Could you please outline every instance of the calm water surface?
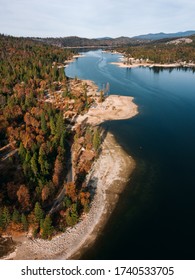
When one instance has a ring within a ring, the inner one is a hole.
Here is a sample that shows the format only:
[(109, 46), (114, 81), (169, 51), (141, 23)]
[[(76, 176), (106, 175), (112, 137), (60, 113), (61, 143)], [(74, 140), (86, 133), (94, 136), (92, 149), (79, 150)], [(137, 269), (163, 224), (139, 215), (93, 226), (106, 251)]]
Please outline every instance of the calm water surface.
[(195, 259), (195, 75), (192, 70), (139, 68), (130, 69), (120, 68), (109, 63), (119, 60), (120, 56), (98, 51), (85, 53), (85, 57), (80, 58), (66, 68), (66, 74), (71, 77), (93, 80), (100, 88), (109, 81), (111, 94), (117, 94), (135, 97), (135, 102), (139, 107), (139, 115), (129, 120), (115, 121), (104, 123), (115, 136), (118, 141), (131, 156), (136, 160), (137, 166), (135, 171), (124, 192), (121, 196), (118, 204), (105, 229), (93, 247), (88, 250), (81, 258), (86, 259)]

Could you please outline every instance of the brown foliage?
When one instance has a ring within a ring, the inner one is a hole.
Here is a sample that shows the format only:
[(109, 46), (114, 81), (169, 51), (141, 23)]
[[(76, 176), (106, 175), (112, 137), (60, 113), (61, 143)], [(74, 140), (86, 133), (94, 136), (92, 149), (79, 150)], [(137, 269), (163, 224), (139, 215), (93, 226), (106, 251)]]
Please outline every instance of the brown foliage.
[(72, 201), (76, 201), (77, 200), (76, 187), (74, 183), (75, 182), (70, 182), (66, 184), (65, 185), (65, 191), (66, 195), (70, 197)]
[(31, 116), (29, 112), (25, 112), (27, 113), (24, 115), (24, 120), (26, 124), (26, 125), (30, 125), (31, 123)]
[(23, 231), (23, 229), (22, 224), (18, 224), (13, 222), (11, 222), (7, 228), (6, 231), (7, 233), (8, 231), (11, 236), (13, 234), (15, 236)]
[(80, 200), (82, 205), (85, 206), (89, 204), (90, 200), (89, 201), (90, 197), (90, 193), (88, 192), (81, 192), (80, 195)]
[(19, 128), (15, 127), (17, 128), (14, 128), (10, 126), (7, 128), (7, 133), (9, 137), (9, 141), (12, 142), (16, 141), (14, 140), (19, 140)]
[(42, 199), (43, 202), (47, 200), (49, 196), (50, 192), (49, 188), (47, 187), (49, 186), (44, 186), (42, 190), (42, 191), (41, 195)]
[(19, 188), (19, 186), (13, 182), (11, 181), (12, 182), (8, 182), (7, 185), (7, 191), (8, 197), (12, 200), (18, 199), (17, 198), (17, 192)]
[(60, 182), (60, 176), (63, 169), (63, 166), (61, 161), (57, 155), (54, 166), (54, 171), (52, 180), (55, 186), (58, 186)]
[(17, 195), (19, 203), (20, 203), (23, 210), (28, 210), (30, 207), (31, 206), (30, 201), (30, 197), (28, 189), (25, 185), (20, 185), (18, 192), (17, 190)]

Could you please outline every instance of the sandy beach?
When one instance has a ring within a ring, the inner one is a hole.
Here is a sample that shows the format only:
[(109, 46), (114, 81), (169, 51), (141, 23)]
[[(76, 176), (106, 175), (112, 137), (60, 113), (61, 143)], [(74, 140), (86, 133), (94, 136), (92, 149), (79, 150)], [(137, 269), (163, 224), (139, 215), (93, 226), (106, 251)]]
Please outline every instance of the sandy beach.
[(80, 115), (77, 120), (77, 123), (81, 123), (85, 120), (87, 119), (87, 122), (92, 125), (98, 125), (105, 121), (109, 120), (113, 120), (128, 119), (134, 116), (138, 113), (138, 109), (136, 104), (134, 102), (133, 104), (133, 99), (132, 97), (116, 95), (111, 95), (106, 98), (104, 102), (100, 103), (97, 103), (95, 107), (90, 108), (86, 114), (82, 116)]
[[(103, 229), (118, 201), (120, 194), (125, 187), (135, 167), (135, 162), (118, 144), (115, 140), (113, 135), (108, 132), (103, 141), (101, 148), (101, 152), (98, 158), (94, 163), (90, 172), (87, 176), (86, 180), (90, 187), (94, 189), (94, 195), (89, 212), (81, 217), (79, 223), (73, 227), (68, 229), (63, 233), (52, 238), (52, 240), (34, 239), (25, 235), (15, 238), (13, 235), (13, 241), (17, 243), (15, 251), (3, 259), (23, 260), (44, 259), (42, 260), (53, 259), (78, 259), (83, 251), (90, 246), (91, 246), (99, 234)], [(84, 115), (77, 118), (76, 125), (84, 121), (94, 126), (98, 125), (107, 120), (113, 120), (128, 119), (138, 114), (138, 110), (137, 105), (133, 103), (133, 98), (129, 97), (114, 95), (110, 95), (102, 103), (98, 103), (93, 107)], [(90, 93), (98, 96), (97, 87), (93, 82), (89, 82), (92, 89)]]
[(70, 64), (69, 63), (75, 62), (74, 61), (78, 58), (80, 58), (86, 56), (83, 54), (76, 54), (78, 55), (74, 55), (72, 59), (66, 60), (64, 62), (65, 65), (63, 66), (66, 67)]
[(157, 63), (145, 63), (147, 62), (141, 63), (135, 63), (137, 62), (130, 64), (126, 64), (126, 63), (122, 61), (120, 62), (112, 62), (109, 64), (117, 65), (118, 67), (125, 68), (130, 68), (143, 67), (147, 67), (151, 68), (156, 67), (169, 68), (186, 67), (190, 68), (191, 67), (195, 67), (195, 64), (193, 63), (184, 64), (180, 63), (163, 64)]

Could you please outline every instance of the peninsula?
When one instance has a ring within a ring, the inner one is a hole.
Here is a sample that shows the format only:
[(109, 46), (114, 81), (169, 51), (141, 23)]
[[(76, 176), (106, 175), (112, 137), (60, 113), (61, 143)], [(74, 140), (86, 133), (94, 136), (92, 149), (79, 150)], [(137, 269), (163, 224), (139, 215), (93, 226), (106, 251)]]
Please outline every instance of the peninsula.
[[(2, 175), (2, 186), (0, 194), (0, 232), (2, 244), (6, 244), (11, 237), (11, 245), (8, 251), (12, 255), (0, 256), (6, 259), (64, 259), (71, 258), (82, 250), (84, 244), (89, 244), (96, 238), (99, 231), (104, 225), (115, 206), (119, 196), (131, 174), (135, 164), (132, 158), (119, 147), (110, 133), (102, 129), (99, 125), (106, 120), (127, 119), (136, 115), (138, 111), (131, 97), (116, 96), (109, 96), (105, 98), (102, 92), (97, 90), (97, 86), (90, 81), (81, 81), (77, 79), (68, 79), (64, 73), (64, 67), (72, 59), (74, 54), (70, 51), (51, 46), (46, 46), (39, 42), (35, 42), (29, 39), (18, 39), (1, 35), (0, 42), (3, 50), (7, 50), (6, 54), (2, 52), (2, 59), (1, 109), (0, 167)], [(108, 172), (112, 169), (112, 173)]]
[[(101, 146), (101, 152), (96, 162), (94, 162), (90, 171), (86, 178), (86, 183), (94, 192), (94, 197), (90, 206), (89, 212), (82, 215), (78, 223), (72, 227), (67, 228), (65, 232), (54, 237), (50, 240), (36, 239), (29, 238), (26, 236), (12, 237), (17, 243), (16, 250), (5, 258), (8, 259), (65, 259), (78, 258), (85, 249), (93, 243), (103, 228), (109, 217), (115, 207), (119, 197), (131, 175), (135, 167), (135, 163), (132, 157), (127, 154), (116, 142), (113, 135), (108, 132), (105, 137)], [(86, 122), (94, 127), (107, 120), (126, 119), (133, 117), (138, 113), (138, 109), (131, 97), (115, 95), (111, 95), (101, 103), (97, 104), (97, 108), (90, 108), (88, 112), (82, 116), (78, 116), (75, 126), (79, 125)], [(94, 85), (90, 94), (97, 95), (97, 87)], [(84, 81), (91, 85), (93, 84), (90, 81)]]

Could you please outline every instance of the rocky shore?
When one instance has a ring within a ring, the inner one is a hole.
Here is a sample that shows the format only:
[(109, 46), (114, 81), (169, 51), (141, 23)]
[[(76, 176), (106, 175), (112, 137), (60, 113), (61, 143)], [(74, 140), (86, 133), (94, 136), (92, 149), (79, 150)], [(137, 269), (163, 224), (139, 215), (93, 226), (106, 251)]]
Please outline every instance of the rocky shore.
[(91, 246), (94, 241), (103, 228), (114, 208), (119, 198), (120, 193), (122, 192), (135, 167), (135, 162), (117, 143), (112, 134), (108, 133), (106, 136), (102, 145), (102, 151), (100, 156), (96, 162), (93, 165), (92, 169), (87, 178), (87, 182), (94, 190), (95, 194), (89, 213), (82, 216), (80, 222), (72, 228), (68, 228), (65, 233), (55, 236), (52, 240), (32, 239), (25, 237), (19, 242), (15, 251), (4, 259), (17, 259), (21, 260), (34, 259), (69, 259), (74, 258), (78, 259), (83, 251), (89, 246)]

